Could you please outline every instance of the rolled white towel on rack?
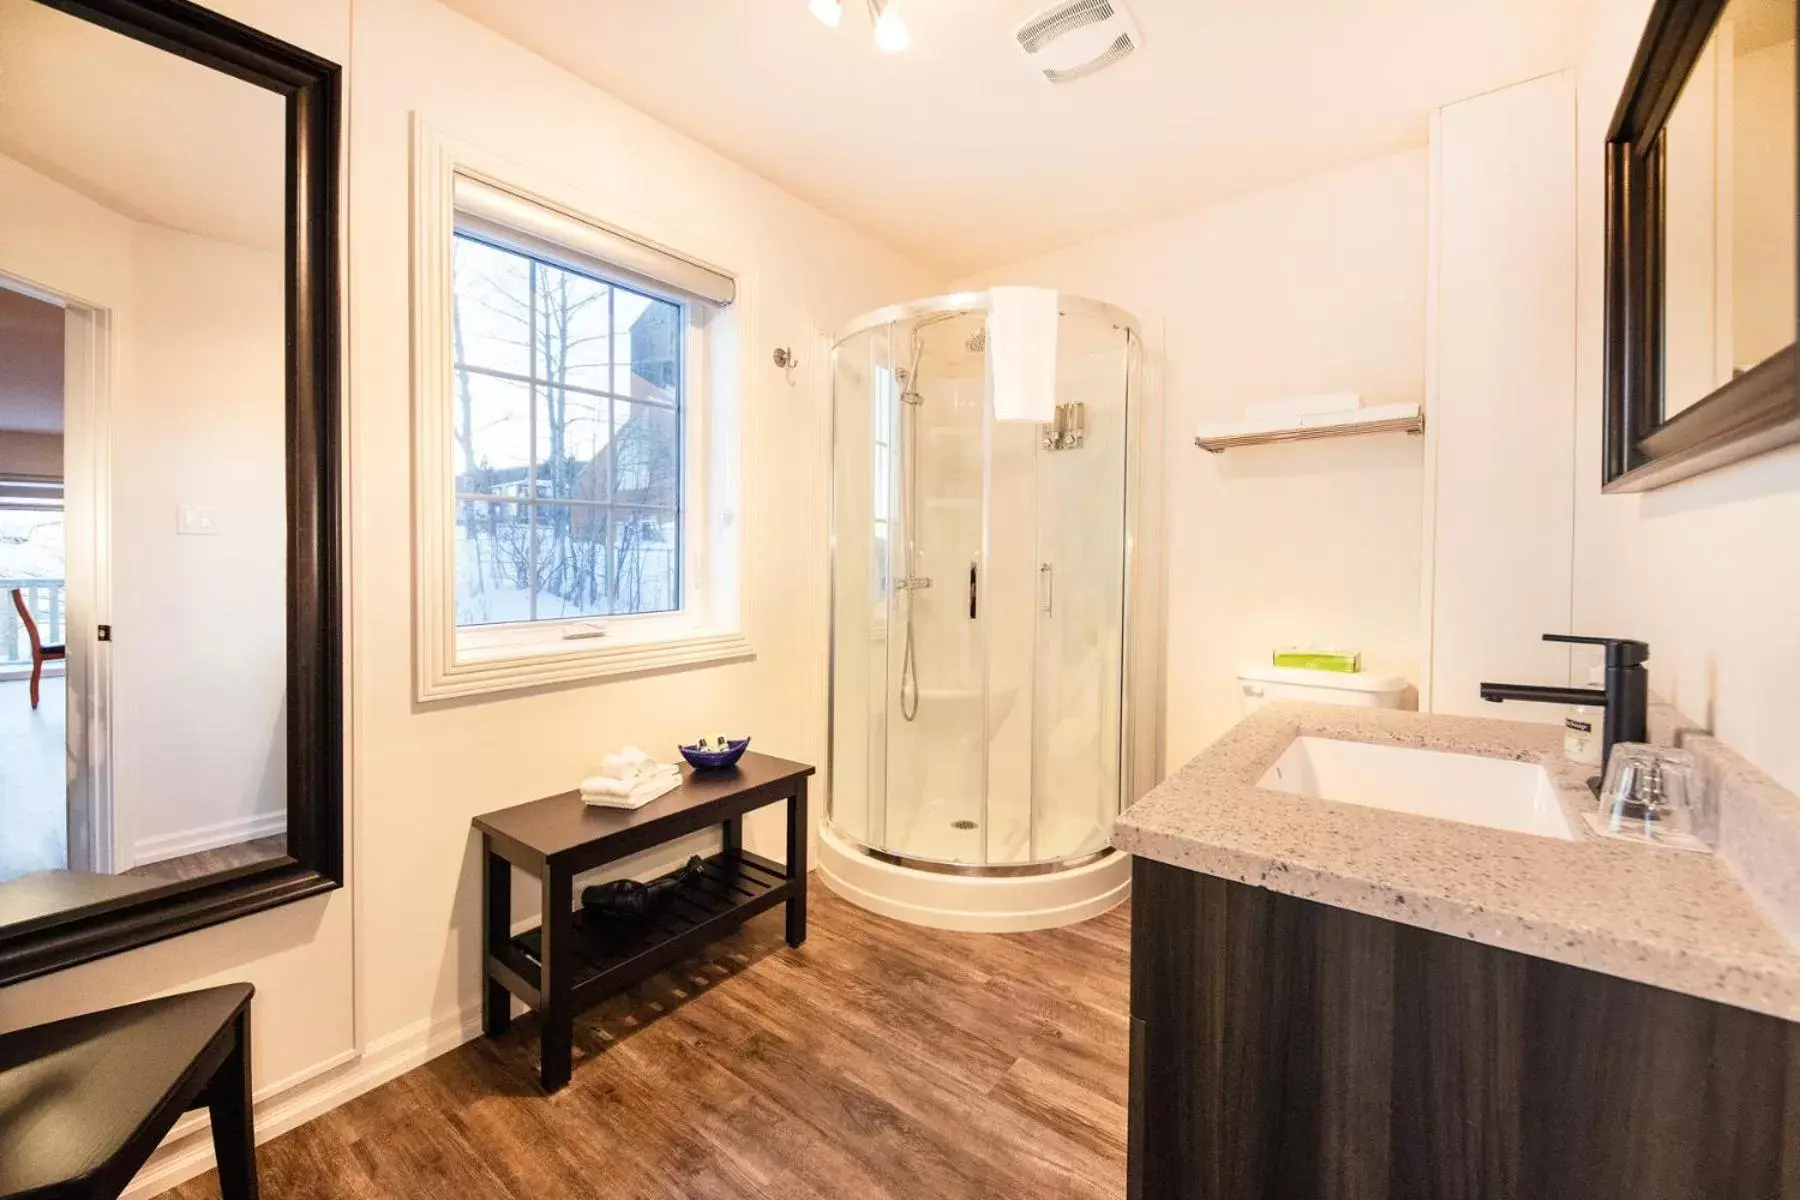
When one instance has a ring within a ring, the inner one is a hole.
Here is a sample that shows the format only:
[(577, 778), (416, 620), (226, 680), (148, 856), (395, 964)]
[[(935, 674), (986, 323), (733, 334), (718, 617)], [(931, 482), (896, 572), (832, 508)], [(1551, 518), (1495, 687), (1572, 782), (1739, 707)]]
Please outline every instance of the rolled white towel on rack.
[(1355, 413), (1361, 406), (1360, 394), (1355, 392), (1340, 392), (1259, 402), (1246, 405), (1244, 415), (1246, 422), (1269, 421), (1279, 423), (1290, 423), (1312, 418)]

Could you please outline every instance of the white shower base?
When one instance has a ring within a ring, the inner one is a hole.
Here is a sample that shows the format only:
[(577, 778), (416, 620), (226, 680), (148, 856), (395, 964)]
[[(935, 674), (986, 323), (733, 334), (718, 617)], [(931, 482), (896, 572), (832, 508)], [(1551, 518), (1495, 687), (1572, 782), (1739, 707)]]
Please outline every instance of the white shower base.
[(1125, 900), (1130, 892), (1130, 856), (1116, 852), (1080, 867), (1043, 875), (997, 876), (968, 876), (933, 872), (900, 866), (869, 857), (836, 834), (827, 823), (820, 825), (817, 868), (820, 879), (834, 892), (858, 906), (888, 917), (925, 927), (972, 932), (1018, 932), (1066, 926), (1097, 916)]

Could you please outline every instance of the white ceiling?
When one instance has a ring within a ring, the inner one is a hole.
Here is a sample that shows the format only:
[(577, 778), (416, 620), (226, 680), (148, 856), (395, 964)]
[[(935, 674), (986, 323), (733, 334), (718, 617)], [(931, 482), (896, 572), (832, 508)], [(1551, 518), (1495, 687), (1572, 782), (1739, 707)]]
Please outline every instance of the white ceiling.
[(59, 434), (63, 429), (63, 383), (64, 349), (63, 309), (0, 286), (0, 432)]
[(1051, 85), (1036, 74), (1011, 37), (1023, 19), (1047, 6), (1038, 0), (896, 0), (913, 34), (913, 49), (893, 56), (876, 52), (860, 0), (846, 0), (842, 27), (832, 32), (808, 15), (806, 0), (447, 0), (448, 4), (897, 248), (952, 274), (1001, 264), (1137, 222), (1425, 141), (1428, 113), (1435, 106), (1573, 64), (1587, 0), (1126, 0), (1143, 31), (1145, 48), (1115, 67), (1075, 84)]
[(280, 251), (285, 237), (285, 100), (278, 95), (29, 0), (0, 0), (0, 152), (130, 219), (265, 250)]

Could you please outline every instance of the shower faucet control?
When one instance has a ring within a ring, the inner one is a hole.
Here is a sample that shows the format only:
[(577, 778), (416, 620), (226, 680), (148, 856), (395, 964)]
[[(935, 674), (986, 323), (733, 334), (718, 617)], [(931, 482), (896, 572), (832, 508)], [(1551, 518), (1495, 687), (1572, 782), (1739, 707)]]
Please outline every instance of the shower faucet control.
[(895, 589), (901, 591), (916, 591), (928, 589), (933, 585), (931, 577), (907, 576), (896, 581), (894, 585)]

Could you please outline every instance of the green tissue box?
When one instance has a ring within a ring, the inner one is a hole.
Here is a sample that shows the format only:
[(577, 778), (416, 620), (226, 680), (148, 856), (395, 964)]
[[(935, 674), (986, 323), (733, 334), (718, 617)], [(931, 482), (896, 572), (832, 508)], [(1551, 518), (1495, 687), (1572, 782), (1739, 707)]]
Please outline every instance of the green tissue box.
[(1360, 672), (1360, 654), (1356, 652), (1287, 649), (1274, 651), (1273, 666), (1350, 673)]

